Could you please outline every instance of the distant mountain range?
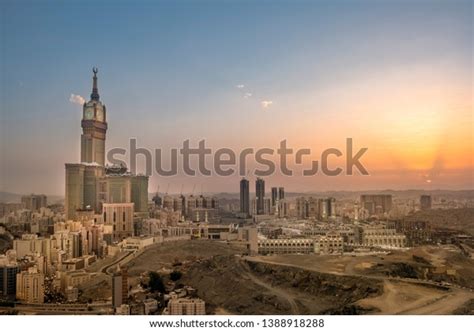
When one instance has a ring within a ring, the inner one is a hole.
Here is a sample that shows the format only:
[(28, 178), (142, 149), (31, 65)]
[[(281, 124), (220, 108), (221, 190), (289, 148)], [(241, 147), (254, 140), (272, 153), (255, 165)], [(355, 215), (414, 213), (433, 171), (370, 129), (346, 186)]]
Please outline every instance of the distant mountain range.
[[(338, 199), (359, 198), (360, 195), (365, 194), (390, 194), (397, 198), (419, 198), (420, 195), (427, 194), (435, 196), (439, 196), (455, 198), (474, 198), (474, 190), (424, 190), (414, 189), (412, 190), (375, 190), (353, 191), (319, 191), (297, 192), (285, 192), (285, 196), (289, 198), (301, 196), (332, 197)], [(240, 194), (237, 192), (216, 192), (212, 193), (208, 192), (203, 195), (209, 196), (213, 196), (220, 199), (226, 199), (231, 200), (240, 198)], [(266, 196), (271, 196), (271, 192), (267, 189)], [(150, 200), (156, 193), (149, 193)], [(165, 193), (160, 192), (159, 195), (164, 197)], [(255, 195), (255, 192), (250, 192), (251, 197)], [(172, 196), (176, 196), (179, 194), (169, 194)], [(197, 196), (200, 194), (194, 194)]]
[[(21, 197), (24, 195), (32, 194), (31, 193), (27, 193), (23, 194), (17, 193), (8, 192), (0, 191), (0, 202), (8, 203), (12, 202), (14, 203), (21, 202)], [(46, 194), (48, 200), (48, 204), (56, 203), (60, 202), (64, 203), (64, 196), (52, 195), (50, 195)], [(43, 194), (41, 193), (40, 193), (34, 192), (38, 194)]]
[[(355, 198), (363, 194), (391, 194), (395, 197), (403, 197), (407, 198), (412, 197), (418, 197), (423, 194), (430, 194), (434, 196), (442, 196), (456, 198), (474, 198), (474, 190), (395, 190), (370, 190), (366, 191), (322, 191), (300, 192), (285, 192), (286, 197), (305, 196), (315, 196), (341, 198)], [(0, 191), (0, 202), (21, 202), (21, 196), (31, 194), (27, 193), (24, 194)], [(239, 193), (235, 192), (227, 192), (212, 193), (208, 192), (203, 195), (210, 196), (214, 196), (220, 199), (239, 199)], [(48, 199), (48, 203), (64, 203), (64, 196), (56, 195), (50, 195), (46, 194)], [(149, 193), (148, 196), (150, 200), (157, 193)], [(179, 194), (169, 194), (176, 197)], [(267, 191), (267, 195), (270, 196), (271, 192)], [(166, 194), (160, 193), (160, 197)]]

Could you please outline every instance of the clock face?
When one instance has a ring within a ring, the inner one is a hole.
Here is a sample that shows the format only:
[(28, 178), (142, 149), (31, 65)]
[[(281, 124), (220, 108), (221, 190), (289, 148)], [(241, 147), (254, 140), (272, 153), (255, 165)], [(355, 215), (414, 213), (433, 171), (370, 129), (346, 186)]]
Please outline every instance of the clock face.
[(94, 112), (93, 109), (89, 108), (85, 110), (85, 119), (90, 120), (91, 118), (92, 120), (94, 116)]

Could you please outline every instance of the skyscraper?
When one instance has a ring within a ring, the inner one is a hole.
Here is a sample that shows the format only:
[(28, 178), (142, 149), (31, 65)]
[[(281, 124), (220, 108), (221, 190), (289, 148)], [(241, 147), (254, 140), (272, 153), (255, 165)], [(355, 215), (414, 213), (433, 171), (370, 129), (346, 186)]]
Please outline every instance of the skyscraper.
[(427, 210), (431, 209), (432, 205), (432, 199), (430, 195), (421, 195), (420, 200), (420, 209), (423, 210)]
[(98, 92), (97, 77), (98, 69), (93, 67), (93, 86), (90, 100), (83, 105), (83, 118), (81, 122), (81, 126), (83, 130), (81, 137), (81, 163), (96, 163), (102, 166), (105, 166), (105, 141), (107, 128), (106, 115), (106, 107), (102, 103)]
[(22, 196), (20, 201), (24, 204), (25, 208), (34, 211), (38, 210), (42, 207), (47, 207), (47, 199), (46, 195), (42, 195), (30, 194), (32, 195)]
[(102, 213), (102, 203), (133, 203), (135, 213), (146, 214), (148, 209), (148, 176), (131, 174), (124, 165), (120, 163), (105, 167), (105, 144), (107, 127), (106, 116), (106, 107), (100, 100), (98, 85), (97, 68), (93, 68), (93, 86), (90, 100), (83, 105), (81, 126), (83, 131), (81, 138), (81, 163), (69, 163), (65, 164), (66, 172), (66, 183), (65, 206), (67, 219), (74, 219), (78, 210), (90, 210), (97, 214)]
[(90, 209), (99, 212), (98, 196), (99, 178), (105, 176), (104, 162), (105, 164), (105, 143), (107, 127), (106, 116), (106, 109), (100, 100), (97, 81), (98, 68), (93, 68), (93, 86), (90, 101), (84, 103), (83, 107), (81, 125), (83, 131), (81, 137), (81, 163), (66, 163), (66, 185), (65, 206), (67, 219), (73, 219), (77, 209)]
[(278, 197), (278, 188), (276, 187), (272, 187), (271, 190), (271, 201), (272, 207), (275, 206), (275, 205), (279, 198)]
[(265, 182), (262, 178), (257, 178), (256, 183), (256, 209), (257, 215), (263, 215), (265, 212), (265, 204), (264, 200), (265, 196)]
[(365, 195), (361, 195), (360, 198), (361, 206), (368, 211), (369, 215), (370, 216), (378, 214), (379, 215), (387, 213), (391, 210), (392, 206), (392, 195), (386, 194), (369, 194)]
[(120, 267), (112, 276), (112, 305), (115, 309), (119, 307), (123, 304), (126, 304), (128, 300), (128, 272), (127, 267)]
[(16, 291), (16, 278), (19, 271), (18, 263), (14, 262), (6, 261), (6, 258), (5, 261), (0, 261), (0, 299), (15, 299)]
[(278, 198), (280, 200), (284, 200), (285, 198), (285, 196), (284, 187), (279, 187), (279, 191)]
[(249, 215), (250, 211), (250, 205), (249, 186), (249, 182), (247, 179), (243, 178), (240, 182), (240, 212), (246, 215), (246, 216)]

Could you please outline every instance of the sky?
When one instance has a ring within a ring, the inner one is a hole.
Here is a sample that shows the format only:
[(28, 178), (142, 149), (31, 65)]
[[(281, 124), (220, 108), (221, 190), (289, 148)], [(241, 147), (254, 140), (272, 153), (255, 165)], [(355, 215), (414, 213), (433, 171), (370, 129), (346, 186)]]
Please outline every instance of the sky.
[[(245, 148), (277, 147), (284, 138), (292, 148), (311, 148), (311, 158), (319, 160), (324, 149), (335, 147), (344, 151), (346, 138), (352, 138), (356, 149), (364, 147), (368, 149), (362, 160), (370, 175), (328, 177), (321, 174), (311, 177), (275, 175), (267, 178), (267, 186), (285, 186), (287, 191), (395, 189), (474, 189), (474, 130), (472, 84), (473, 14), (472, 1), (340, 1), (4, 1), (0, 3), (1, 26), (0, 53), (1, 58), (0, 191), (64, 195), (64, 163), (80, 161), (81, 99), (89, 99), (93, 66), (99, 67), (99, 95), (107, 107), (107, 149), (117, 147), (128, 148), (130, 138), (135, 137), (140, 147), (163, 150), (166, 159), (170, 148), (180, 147), (187, 138), (193, 147), (203, 138), (211, 148), (230, 148), (237, 152)], [(218, 192), (237, 192), (239, 176), (223, 177), (188, 176), (160, 177), (155, 174), (150, 179), (149, 191), (159, 190), (174, 193), (195, 191)], [(342, 161), (335, 157), (331, 164), (338, 167)]]

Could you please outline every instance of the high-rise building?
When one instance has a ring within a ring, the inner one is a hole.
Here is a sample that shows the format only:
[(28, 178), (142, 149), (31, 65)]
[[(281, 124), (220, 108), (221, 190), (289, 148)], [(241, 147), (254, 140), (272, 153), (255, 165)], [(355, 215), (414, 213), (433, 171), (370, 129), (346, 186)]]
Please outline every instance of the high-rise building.
[(106, 106), (100, 101), (100, 97), (98, 92), (97, 75), (98, 70), (94, 67), (93, 72), (93, 86), (90, 100), (83, 105), (83, 118), (81, 122), (81, 126), (83, 130), (81, 137), (81, 163), (96, 163), (102, 166), (105, 166), (105, 141), (107, 128), (106, 115)]
[(29, 195), (23, 196), (21, 198), (21, 202), (22, 202), (25, 208), (34, 211), (39, 210), (40, 208), (48, 206), (47, 205), (47, 199), (46, 195), (42, 195), (33, 194)]
[(423, 210), (427, 210), (431, 209), (432, 205), (432, 199), (430, 195), (421, 195), (420, 198), (420, 209)]
[(16, 293), (16, 276), (19, 271), (18, 266), (16, 262), (4, 261), (0, 261), (0, 298), (3, 299), (11, 300), (15, 299)]
[(319, 208), (317, 215), (318, 219), (325, 219), (329, 217), (335, 217), (336, 213), (335, 198), (324, 198), (318, 200)]
[(272, 207), (274, 207), (279, 199), (278, 192), (278, 188), (276, 187), (272, 187), (271, 190), (271, 203)]
[(43, 273), (40, 273), (36, 267), (32, 267), (27, 270), (17, 274), (16, 287), (16, 295), (17, 299), (25, 302), (26, 303), (44, 303), (44, 282), (45, 278)]
[(103, 206), (102, 218), (105, 225), (110, 225), (113, 227), (112, 233), (114, 241), (119, 241), (129, 237), (133, 236), (133, 215), (134, 203), (104, 203)]
[(240, 212), (246, 215), (250, 215), (250, 207), (249, 182), (247, 179), (243, 178), (240, 182)]
[(284, 187), (279, 187), (278, 198), (280, 200), (286, 199), (285, 198), (285, 196)]
[(256, 183), (256, 214), (259, 215), (263, 215), (265, 212), (265, 200), (264, 202), (265, 194), (265, 182), (262, 178), (257, 178)]
[(334, 198), (321, 198), (319, 199), (311, 196), (309, 197), (300, 197), (296, 199), (297, 216), (304, 219), (308, 218), (312, 218), (321, 220), (336, 216), (336, 202)]
[(368, 211), (369, 216), (376, 215), (382, 215), (389, 212), (392, 207), (392, 195), (386, 194), (371, 194), (369, 195), (361, 195), (360, 199), (361, 203), (361, 207)]
[(120, 267), (120, 269), (112, 275), (112, 305), (115, 309), (119, 307), (123, 304), (126, 304), (128, 300), (128, 272), (126, 267)]
[(81, 136), (81, 163), (69, 163), (65, 164), (66, 172), (66, 182), (65, 207), (67, 219), (74, 219), (78, 210), (91, 210), (98, 214), (102, 212), (102, 203), (134, 203), (134, 212), (145, 214), (148, 210), (148, 176), (131, 174), (123, 164), (116, 164), (105, 167), (105, 142), (108, 125), (106, 119), (106, 107), (100, 100), (98, 89), (97, 74), (98, 70), (93, 68), (93, 86), (90, 100), (83, 105), (83, 109), (81, 125), (83, 132)]

